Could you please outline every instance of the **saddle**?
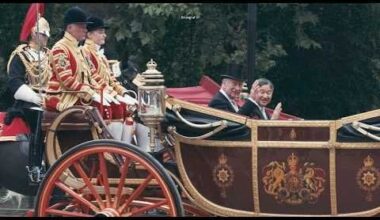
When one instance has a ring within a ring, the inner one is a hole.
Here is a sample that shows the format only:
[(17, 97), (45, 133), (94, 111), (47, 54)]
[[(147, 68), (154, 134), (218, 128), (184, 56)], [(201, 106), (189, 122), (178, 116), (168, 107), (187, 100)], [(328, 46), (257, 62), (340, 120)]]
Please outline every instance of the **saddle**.
[[(78, 106), (67, 109), (66, 113), (64, 112), (44, 111), (42, 121), (42, 131), (46, 133), (53, 123), (58, 117), (62, 117), (59, 126), (55, 128), (56, 131), (71, 130), (91, 130), (91, 124), (97, 123), (101, 129), (106, 130), (106, 126), (99, 113), (95, 108), (91, 108), (79, 107)], [(25, 140), (26, 136), (30, 134), (30, 129), (28, 125), (22, 117), (23, 116), (15, 116), (8, 125), (4, 122), (7, 112), (0, 112), (0, 142)], [(106, 138), (111, 138), (109, 132), (105, 132), (102, 136)]]
[(7, 125), (4, 121), (6, 114), (6, 112), (0, 112), (0, 142), (11, 141), (16, 141), (20, 140), (20, 138), (24, 137), (30, 133), (30, 131), (29, 127), (25, 121), (20, 117), (15, 117), (10, 124)]

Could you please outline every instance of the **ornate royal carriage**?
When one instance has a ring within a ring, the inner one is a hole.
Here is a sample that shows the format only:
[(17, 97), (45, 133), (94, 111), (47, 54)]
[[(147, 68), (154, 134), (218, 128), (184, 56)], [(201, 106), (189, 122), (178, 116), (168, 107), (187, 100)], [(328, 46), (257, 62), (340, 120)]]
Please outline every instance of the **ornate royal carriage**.
[[(193, 216), (374, 216), (380, 211), (379, 187), (380, 183), (379, 162), (380, 154), (379, 131), (380, 109), (335, 120), (280, 120), (272, 121), (256, 120), (186, 101), (170, 96), (164, 97), (166, 89), (156, 85), (148, 88), (142, 86), (139, 90), (139, 99), (144, 99), (144, 93), (148, 92), (150, 98), (156, 100), (155, 109), (162, 109), (157, 114), (162, 120), (158, 121), (141, 114), (151, 125), (151, 143), (158, 143), (165, 148), (159, 152), (144, 152), (139, 147), (113, 140), (97, 109), (88, 106), (74, 107), (60, 113), (44, 112), (43, 127), (46, 139), (46, 162), (50, 167), (38, 189), (27, 185), (27, 177), (19, 174), (25, 169), (28, 154), (28, 129), (19, 118), (9, 126), (2, 125), (0, 141), (1, 155), (0, 184), (22, 194), (37, 195), (34, 215), (39, 216), (178, 216), (186, 215)], [(168, 89), (168, 95), (176, 93)], [(156, 79), (153, 72), (150, 79)]]

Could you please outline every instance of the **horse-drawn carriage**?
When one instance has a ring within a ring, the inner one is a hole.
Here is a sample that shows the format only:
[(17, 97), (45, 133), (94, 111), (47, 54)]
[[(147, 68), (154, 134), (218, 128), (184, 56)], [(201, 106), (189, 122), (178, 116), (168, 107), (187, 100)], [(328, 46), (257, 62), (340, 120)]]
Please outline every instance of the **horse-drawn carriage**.
[[(304, 120), (280, 120), (272, 121), (256, 120), (167, 96), (163, 99), (162, 89), (141, 87), (138, 98), (144, 99), (142, 93), (149, 92), (151, 100), (145, 100), (164, 110), (161, 122), (148, 117), (145, 122), (151, 123), (151, 144), (159, 144), (165, 148), (159, 152), (144, 152), (137, 146), (113, 140), (98, 110), (89, 106), (74, 107), (59, 113), (45, 112), (42, 125), (45, 137), (46, 164), (50, 167), (39, 187), (27, 185), (27, 175), (23, 176), (28, 158), (28, 130), (21, 119), (15, 119), (10, 126), (2, 126), (0, 141), (0, 184), (8, 189), (28, 195), (37, 195), (34, 214), (40, 216), (181, 216), (185, 215), (198, 216), (362, 216), (376, 215), (380, 211), (379, 202), (380, 173), (378, 166), (380, 144), (378, 141), (380, 110), (377, 110), (335, 120), (314, 121)], [(150, 110), (139, 107), (139, 116), (145, 118)], [(159, 92), (156, 101), (164, 101), (160, 104), (153, 102), (155, 89)]]

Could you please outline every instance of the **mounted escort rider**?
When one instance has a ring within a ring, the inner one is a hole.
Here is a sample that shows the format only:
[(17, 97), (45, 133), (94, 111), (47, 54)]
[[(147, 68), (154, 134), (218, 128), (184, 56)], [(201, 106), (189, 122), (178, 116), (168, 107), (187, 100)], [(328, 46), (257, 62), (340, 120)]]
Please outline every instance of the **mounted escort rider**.
[(11, 54), (7, 67), (8, 78), (7, 85), (7, 89), (10, 94), (15, 100), (13, 105), (8, 111), (5, 120), (5, 124), (10, 124), (14, 117), (20, 116), (24, 118), (31, 129), (29, 150), (28, 173), (31, 184), (38, 183), (43, 177), (43, 169), (41, 164), (43, 155), (43, 141), (41, 133), (41, 121), (44, 105), (42, 94), (42, 90), (46, 89), (46, 84), (51, 72), (49, 64), (49, 49), (46, 47), (50, 32), (49, 24), (44, 17), (39, 17), (35, 25), (28, 32), (29, 38), (28, 43), (19, 45)]

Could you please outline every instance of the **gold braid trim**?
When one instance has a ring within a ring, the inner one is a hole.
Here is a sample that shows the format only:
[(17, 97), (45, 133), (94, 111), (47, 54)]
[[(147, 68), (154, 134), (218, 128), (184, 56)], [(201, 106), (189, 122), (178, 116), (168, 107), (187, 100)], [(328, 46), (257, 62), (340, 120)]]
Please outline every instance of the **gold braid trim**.
[[(41, 65), (45, 66), (41, 73), (39, 73), (38, 67), (39, 69), (39, 67), (38, 63), (34, 63), (33, 61), (29, 61), (26, 59), (27, 47), (31, 48), (26, 44), (22, 44), (17, 47), (12, 53), (7, 66), (7, 71), (9, 75), (9, 67), (12, 60), (16, 54), (19, 56), (24, 66), (25, 66), (26, 76), (28, 79), (29, 85), (32, 89), (37, 90), (41, 87), (45, 88), (48, 80), (51, 75), (51, 69), (50, 69), (48, 61), (49, 53), (50, 52), (48, 48), (44, 48), (44, 52), (46, 53), (45, 58), (41, 61)], [(42, 74), (42, 75), (41, 79), (39, 74)]]
[(10, 64), (14, 57), (18, 52), (24, 50), (22, 49), (28, 45), (26, 44), (22, 44), (18, 46), (11, 54), (7, 64), (7, 74), (9, 74), (9, 70)]
[(105, 56), (103, 57), (101, 57), (102, 63), (107, 71), (106, 72), (108, 84), (110, 86), (113, 91), (113, 92), (110, 94), (114, 96), (119, 95), (123, 96), (123, 94), (127, 92), (127, 89), (124, 88), (118, 80), (117, 82), (117, 80), (113, 73), (109, 64), (109, 62)]
[[(87, 85), (83, 85), (81, 89), (81, 91), (85, 91), (83, 92), (74, 92), (76, 91), (60, 93), (58, 97), (60, 101), (57, 105), (57, 109), (58, 111), (62, 111), (76, 104), (76, 102), (80, 99), (84, 99), (82, 100), (88, 101), (92, 98), (90, 97), (96, 92)], [(58, 42), (57, 42), (53, 49), (58, 48), (64, 51), (64, 53), (69, 54), (69, 49), (73, 47), (62, 40)], [(77, 63), (76, 79), (80, 81), (80, 73), (83, 68), (81, 63)], [(56, 68), (54, 61), (54, 59), (52, 53), (51, 52), (49, 58), (51, 61), (51, 63), (53, 67), (54, 72)], [(75, 51), (70, 52), (75, 58), (76, 61), (80, 60), (75, 53)], [(56, 83), (59, 83), (61, 89), (64, 87), (61, 81), (60, 81)], [(47, 95), (50, 96), (56, 96), (57, 98), (57, 95)]]
[[(96, 70), (95, 74), (100, 76), (104, 82), (105, 86), (105, 90), (112, 96), (114, 97), (118, 95), (118, 91), (115, 91), (112, 85), (111, 72), (109, 66), (107, 65), (108, 63), (105, 57), (100, 56), (95, 49), (95, 43), (92, 42), (87, 39), (85, 44), (83, 48), (83, 50), (86, 54), (90, 56), (93, 55), (96, 60), (98, 64), (98, 68)], [(92, 62), (90, 58), (89, 62)]]

